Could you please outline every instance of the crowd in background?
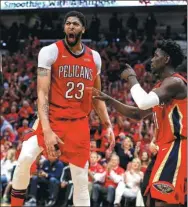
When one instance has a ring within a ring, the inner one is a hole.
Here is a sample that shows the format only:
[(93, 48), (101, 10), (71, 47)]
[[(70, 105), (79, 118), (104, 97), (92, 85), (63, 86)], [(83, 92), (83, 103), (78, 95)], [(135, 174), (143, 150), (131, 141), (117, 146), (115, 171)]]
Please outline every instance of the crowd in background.
[[(156, 17), (154, 13), (150, 12), (146, 15), (144, 19), (140, 20), (138, 16), (134, 12), (130, 12), (129, 16), (125, 19), (116, 12), (113, 12), (109, 18), (106, 27), (103, 26), (99, 15), (96, 12), (87, 23), (87, 29), (83, 37), (85, 39), (90, 39), (93, 41), (111, 41), (118, 40), (125, 41), (127, 36), (131, 31), (136, 32), (139, 40), (143, 40), (143, 36), (146, 35), (148, 41), (153, 42), (155, 37), (158, 28), (163, 27), (162, 36), (166, 38), (172, 37), (173, 39), (180, 40), (186, 40), (187, 30), (187, 15), (182, 16), (182, 20), (179, 24), (180, 31), (175, 31), (172, 27), (172, 25), (165, 24), (165, 22), (159, 22)], [(4, 48), (8, 48), (11, 52), (17, 51), (19, 46), (19, 41), (20, 39), (24, 40), (30, 37), (41, 39), (58, 39), (62, 38), (63, 32), (63, 13), (59, 12), (43, 12), (45, 11), (32, 14), (31, 13), (25, 14), (25, 20), (21, 22), (13, 22), (10, 27), (5, 24), (2, 20), (0, 20), (1, 40), (5, 43), (1, 46)], [(135, 33), (133, 36), (134, 43), (136, 42)]]
[[(103, 129), (99, 118), (93, 109), (90, 115), (90, 119), (91, 151), (89, 173), (89, 188), (93, 206), (99, 206), (101, 201), (111, 206), (114, 202), (121, 203), (122, 197), (129, 198), (122, 201), (127, 206), (135, 205), (136, 199), (138, 199), (139, 192), (144, 173), (148, 165), (151, 155), (149, 148), (149, 144), (154, 135), (154, 125), (152, 116), (138, 122), (124, 117), (115, 111), (112, 107), (108, 105), (108, 111), (113, 127), (116, 139), (116, 146), (112, 157), (107, 160), (106, 151), (109, 144), (108, 140), (105, 136), (105, 129)], [(1, 109), (1, 118), (0, 122), (1, 130), (1, 170), (1, 184), (0, 188), (3, 202), (9, 203), (12, 176), (21, 147), (24, 135), (29, 131), (34, 119), (37, 115), (37, 99), (36, 82), (37, 60), (38, 52), (43, 45), (40, 41), (40, 37), (37, 32), (39, 27), (44, 28), (46, 24), (40, 25), (36, 24), (29, 33), (26, 25), (20, 25), (19, 30), (16, 23), (8, 30), (9, 34), (9, 43), (12, 49), (10, 55), (2, 55), (2, 66), (4, 78), (4, 93), (0, 100)], [(169, 32), (164, 34), (156, 33), (155, 28), (157, 21), (153, 18), (153, 23), (146, 22), (145, 28), (143, 32), (138, 31), (137, 26), (138, 20), (132, 12), (131, 17), (127, 22), (127, 31), (124, 43), (116, 41), (121, 31), (121, 21), (119, 21), (118, 28), (110, 25), (117, 25), (116, 18), (116, 14), (109, 20), (109, 27), (110, 31), (113, 36), (114, 41), (107, 40), (104, 35), (91, 37), (94, 41), (86, 44), (91, 48), (98, 51), (100, 53), (102, 60), (101, 78), (102, 82), (102, 90), (118, 100), (129, 105), (135, 105), (130, 93), (130, 89), (127, 83), (120, 79), (120, 72), (124, 67), (124, 63), (129, 63), (135, 70), (139, 81), (145, 91), (149, 92), (152, 88), (157, 79), (151, 72), (149, 65), (149, 59), (156, 46), (158, 40), (171, 37)], [(51, 206), (55, 204), (58, 206), (67, 206), (72, 204), (72, 198), (73, 186), (71, 178), (69, 166), (58, 160), (40, 155), (31, 168), (31, 180), (25, 205), (30, 207), (31, 204), (42, 203), (42, 205)], [(89, 32), (93, 33), (92, 28), (97, 29), (99, 23), (96, 16), (91, 22)], [(25, 39), (24, 46), (20, 47), (15, 37)], [(123, 182), (119, 182), (122, 176), (125, 178)], [(149, 47), (147, 43), (148, 40), (152, 41)]]

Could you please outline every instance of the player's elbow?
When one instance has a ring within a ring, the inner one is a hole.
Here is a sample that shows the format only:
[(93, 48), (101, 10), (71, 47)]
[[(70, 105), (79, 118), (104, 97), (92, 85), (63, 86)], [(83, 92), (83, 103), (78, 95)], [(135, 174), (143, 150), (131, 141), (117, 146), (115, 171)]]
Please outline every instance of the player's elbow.
[(157, 94), (155, 92), (151, 91), (151, 92), (137, 101), (137, 106), (138, 104), (139, 109), (143, 110), (147, 110), (157, 105), (159, 105), (159, 98)]
[(146, 110), (151, 108), (147, 103), (145, 100), (140, 101), (138, 104), (137, 104), (139, 109), (142, 110)]

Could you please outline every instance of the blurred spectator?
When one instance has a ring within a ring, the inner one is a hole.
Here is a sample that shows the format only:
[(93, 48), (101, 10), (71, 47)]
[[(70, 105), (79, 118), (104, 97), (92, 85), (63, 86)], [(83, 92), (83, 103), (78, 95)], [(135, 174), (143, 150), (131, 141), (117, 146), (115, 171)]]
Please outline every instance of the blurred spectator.
[(136, 158), (131, 162), (131, 164), (130, 169), (125, 172), (124, 176), (124, 180), (119, 182), (117, 188), (116, 187), (115, 199), (114, 203), (116, 206), (120, 206), (120, 203), (123, 195), (126, 198), (124, 199), (130, 198), (134, 198), (136, 199), (138, 191), (140, 190), (140, 184), (143, 179), (143, 172), (140, 171), (141, 166), (141, 162), (140, 159)]
[(104, 34), (102, 33), (100, 34), (99, 35), (99, 39), (97, 43), (98, 46), (107, 46), (108, 44), (108, 42)]
[(16, 163), (13, 167), (12, 171), (11, 172), (11, 177), (5, 188), (3, 195), (2, 202), (3, 204), (7, 204), (8, 206), (10, 199), (10, 193), (12, 186), (12, 181), (13, 175), (16, 165)]
[(118, 32), (120, 25), (120, 21), (119, 23), (117, 12), (114, 12), (110, 18), (109, 21), (109, 32), (111, 33), (112, 37), (114, 37), (116, 40)]
[[(48, 202), (46, 206), (53, 206), (56, 202), (59, 190), (60, 178), (62, 173), (63, 167), (63, 163), (55, 158), (50, 156), (48, 156), (48, 160), (45, 160), (42, 166), (39, 170), (38, 177), (37, 175), (32, 177), (31, 179), (30, 186), (30, 190), (29, 195), (30, 193), (31, 199), (25, 204), (28, 205), (36, 205), (37, 199), (36, 201), (37, 195), (37, 186), (40, 185), (48, 186), (49, 192), (50, 196), (49, 194)], [(43, 190), (45, 189), (44, 187)]]
[(95, 182), (97, 181), (105, 184), (102, 185), (97, 183), (94, 183), (93, 186), (92, 197), (93, 203), (93, 207), (97, 207), (100, 206), (99, 199), (103, 194), (103, 196), (104, 199), (104, 195), (105, 195), (108, 207), (109, 206), (113, 206), (114, 199), (115, 195), (115, 190), (118, 184), (123, 178), (122, 175), (123, 177), (124, 170), (120, 167), (119, 166), (119, 156), (118, 156), (115, 154), (113, 154), (108, 164), (107, 165), (105, 172), (101, 173), (96, 173), (94, 176)]
[(14, 143), (12, 142), (16, 141), (16, 136), (14, 132), (9, 128), (5, 129), (5, 130), (2, 137), (2, 141), (9, 141), (10, 143)]
[(149, 152), (143, 151), (140, 157), (139, 156), (137, 152), (139, 152), (139, 147), (140, 146), (136, 145), (135, 150), (135, 154), (134, 154), (137, 159), (138, 157), (141, 161), (141, 169), (140, 169), (144, 174), (148, 166), (150, 161), (150, 157), (148, 153)]
[(19, 39), (26, 39), (27, 38), (29, 33), (29, 29), (27, 25), (23, 23), (20, 23), (19, 27), (19, 31), (18, 35)]
[(1, 136), (3, 136), (5, 130), (10, 129), (13, 133), (13, 128), (11, 124), (2, 116), (0, 116), (0, 122), (1, 132)]
[(137, 30), (138, 26), (138, 19), (133, 11), (132, 13), (131, 11), (130, 15), (127, 20), (127, 25), (128, 29), (135, 30)]
[(145, 65), (143, 63), (142, 64), (140, 60), (137, 60), (137, 62), (134, 66), (134, 69), (138, 78), (139, 79), (144, 76), (145, 72)]
[(157, 21), (153, 13), (151, 12), (150, 12), (147, 17), (145, 23), (145, 29), (148, 39), (148, 40), (152, 40), (152, 36), (155, 34), (157, 23)]
[(13, 22), (10, 28), (9, 27), (8, 36), (8, 48), (11, 53), (12, 51), (12, 53), (17, 51), (18, 47), (18, 40), (19, 28), (17, 22)]
[(134, 54), (138, 55), (136, 56), (137, 58), (139, 54), (140, 56), (142, 51), (142, 46), (143, 46), (146, 40), (146, 36), (143, 37), (145, 38), (141, 41), (138, 37), (134, 37), (137, 39), (133, 40), (131, 40), (127, 35), (127, 38), (126, 38), (129, 43), (129, 46), (130, 44), (132, 48), (131, 52), (132, 56)]
[(133, 144), (130, 137), (126, 137), (122, 142), (121, 145), (119, 142), (116, 147), (116, 152), (120, 159), (120, 165), (122, 168), (126, 170), (128, 164), (134, 157), (134, 153)]
[(186, 35), (187, 33), (187, 15), (185, 15), (183, 20), (182, 25), (184, 27), (184, 31)]
[(101, 25), (100, 20), (97, 15), (93, 15), (92, 18), (89, 28), (89, 36), (93, 41), (97, 41), (99, 40), (99, 36), (97, 35), (99, 35), (100, 25), (100, 23)]
[(171, 26), (169, 24), (166, 28), (165, 35), (164, 34), (165, 39), (170, 39), (172, 35), (172, 33)]
[(31, 117), (34, 113), (33, 109), (32, 108), (27, 100), (25, 100), (24, 99), (23, 104), (18, 113), (20, 117), (21, 120), (25, 119), (29, 119), (27, 120), (31, 119)]
[(60, 194), (61, 192), (63, 190), (63, 196), (65, 198), (61, 200), (63, 200), (63, 204), (62, 202), (61, 207), (67, 207), (68, 205), (68, 204), (72, 203), (73, 195), (73, 184), (71, 176), (70, 168), (69, 165), (65, 167), (64, 166), (60, 180), (61, 184), (60, 182), (61, 189)]
[(99, 148), (97, 148), (97, 144), (95, 140), (91, 140), (90, 143), (90, 152), (99, 152), (102, 150)]
[(17, 121), (18, 123), (19, 117), (17, 112), (17, 108), (14, 106), (11, 107), (11, 112), (7, 114), (6, 119), (11, 125), (14, 125)]
[(24, 135), (25, 134), (30, 130), (29, 125), (29, 123), (27, 119), (24, 119), (22, 122), (22, 126), (18, 128), (18, 131), (17, 129), (19, 139), (22, 139)]
[(1, 174), (0, 191), (2, 197), (2, 191), (6, 184), (10, 181), (11, 177), (11, 173), (13, 169), (13, 168), (16, 164), (16, 150), (14, 149), (9, 149), (6, 156), (1, 160)]
[(93, 183), (95, 180), (94, 175), (97, 173), (102, 173), (104, 172), (104, 168), (98, 163), (98, 154), (95, 152), (91, 152), (90, 156), (89, 169), (88, 174), (89, 172), (89, 187), (88, 185), (90, 195), (91, 195), (93, 184)]

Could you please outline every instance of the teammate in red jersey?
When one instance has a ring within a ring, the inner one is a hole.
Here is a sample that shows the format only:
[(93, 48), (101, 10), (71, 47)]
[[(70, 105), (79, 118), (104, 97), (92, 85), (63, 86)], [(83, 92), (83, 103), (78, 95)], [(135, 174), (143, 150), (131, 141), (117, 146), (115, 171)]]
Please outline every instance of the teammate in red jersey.
[[(38, 57), (37, 83), (38, 103), (38, 117), (33, 126), (33, 130), (25, 136), (21, 153), (18, 160), (18, 164), (15, 170), (13, 181), (13, 187), (11, 201), (11, 206), (22, 206), (25, 193), (29, 183), (30, 174), (29, 171), (30, 167), (36, 158), (44, 149), (50, 156), (57, 157), (70, 164), (71, 173), (74, 186), (74, 191), (73, 198), (74, 206), (90, 206), (90, 201), (88, 189), (88, 163), (90, 148), (90, 133), (88, 121), (88, 116), (93, 106), (100, 118), (103, 125), (107, 130), (107, 135), (111, 141), (109, 151), (112, 151), (114, 144), (114, 136), (110, 120), (107, 111), (106, 106), (103, 101), (97, 100), (93, 101), (91, 91), (86, 90), (89, 87), (95, 87), (100, 90), (101, 88), (100, 76), (101, 66), (101, 59), (99, 53), (84, 45), (81, 41), (82, 34), (85, 32), (86, 22), (85, 17), (81, 12), (73, 11), (66, 14), (64, 24), (65, 39), (42, 48)], [(51, 206), (54, 203), (50, 201)]]
[[(156, 159), (147, 170), (145, 176), (145, 185), (147, 182), (147, 187), (145, 190), (145, 195), (149, 195), (156, 200), (153, 205), (150, 202), (149, 206), (154, 206), (158, 199), (163, 202), (162, 207), (171, 204), (185, 204), (186, 169), (186, 149), (187, 125), (186, 121), (187, 117), (186, 107), (187, 101), (187, 80), (179, 74), (175, 72), (175, 68), (182, 62), (184, 57), (181, 49), (179, 45), (171, 40), (167, 40), (160, 43), (151, 61), (151, 67), (154, 72), (158, 73), (160, 80), (150, 93), (146, 93), (138, 82), (134, 71), (128, 64), (121, 76), (122, 78), (128, 81), (131, 87), (131, 94), (138, 107), (134, 107), (123, 104), (103, 93), (95, 90), (95, 99), (106, 100), (114, 106), (117, 111), (130, 118), (139, 120), (153, 113), (156, 126), (156, 134), (154, 135), (155, 143), (150, 144), (152, 152), (157, 154)], [(146, 180), (150, 177), (149, 181)]]

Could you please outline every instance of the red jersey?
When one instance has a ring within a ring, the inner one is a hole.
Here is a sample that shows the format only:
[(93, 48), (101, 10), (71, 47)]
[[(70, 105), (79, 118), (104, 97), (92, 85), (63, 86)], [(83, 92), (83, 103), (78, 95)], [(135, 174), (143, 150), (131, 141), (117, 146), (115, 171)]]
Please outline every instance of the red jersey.
[(51, 83), (50, 98), (49, 100), (50, 104), (50, 108), (49, 112), (51, 116), (58, 118), (65, 118), (69, 119), (80, 118), (88, 115), (91, 109), (92, 93), (88, 88), (94, 87), (94, 82), (97, 75), (97, 68), (93, 56), (92, 50), (84, 45), (83, 46), (83, 53), (77, 56), (72, 53), (63, 41), (59, 41), (55, 43), (58, 49), (58, 53), (56, 61), (52, 64), (51, 71)]
[[(187, 98), (180, 100), (174, 99), (170, 102), (166, 104), (162, 105), (155, 106), (153, 109), (154, 115), (154, 119), (156, 126), (156, 144), (160, 146), (167, 143), (172, 142), (177, 139), (179, 139), (182, 137), (186, 138), (187, 136), (187, 122), (186, 124), (187, 117), (187, 113), (186, 109), (187, 103)], [(187, 80), (183, 77), (180, 75), (176, 73), (176, 74), (172, 75), (181, 79), (187, 84)], [(154, 88), (156, 88), (160, 87), (161, 83), (160, 81)]]

